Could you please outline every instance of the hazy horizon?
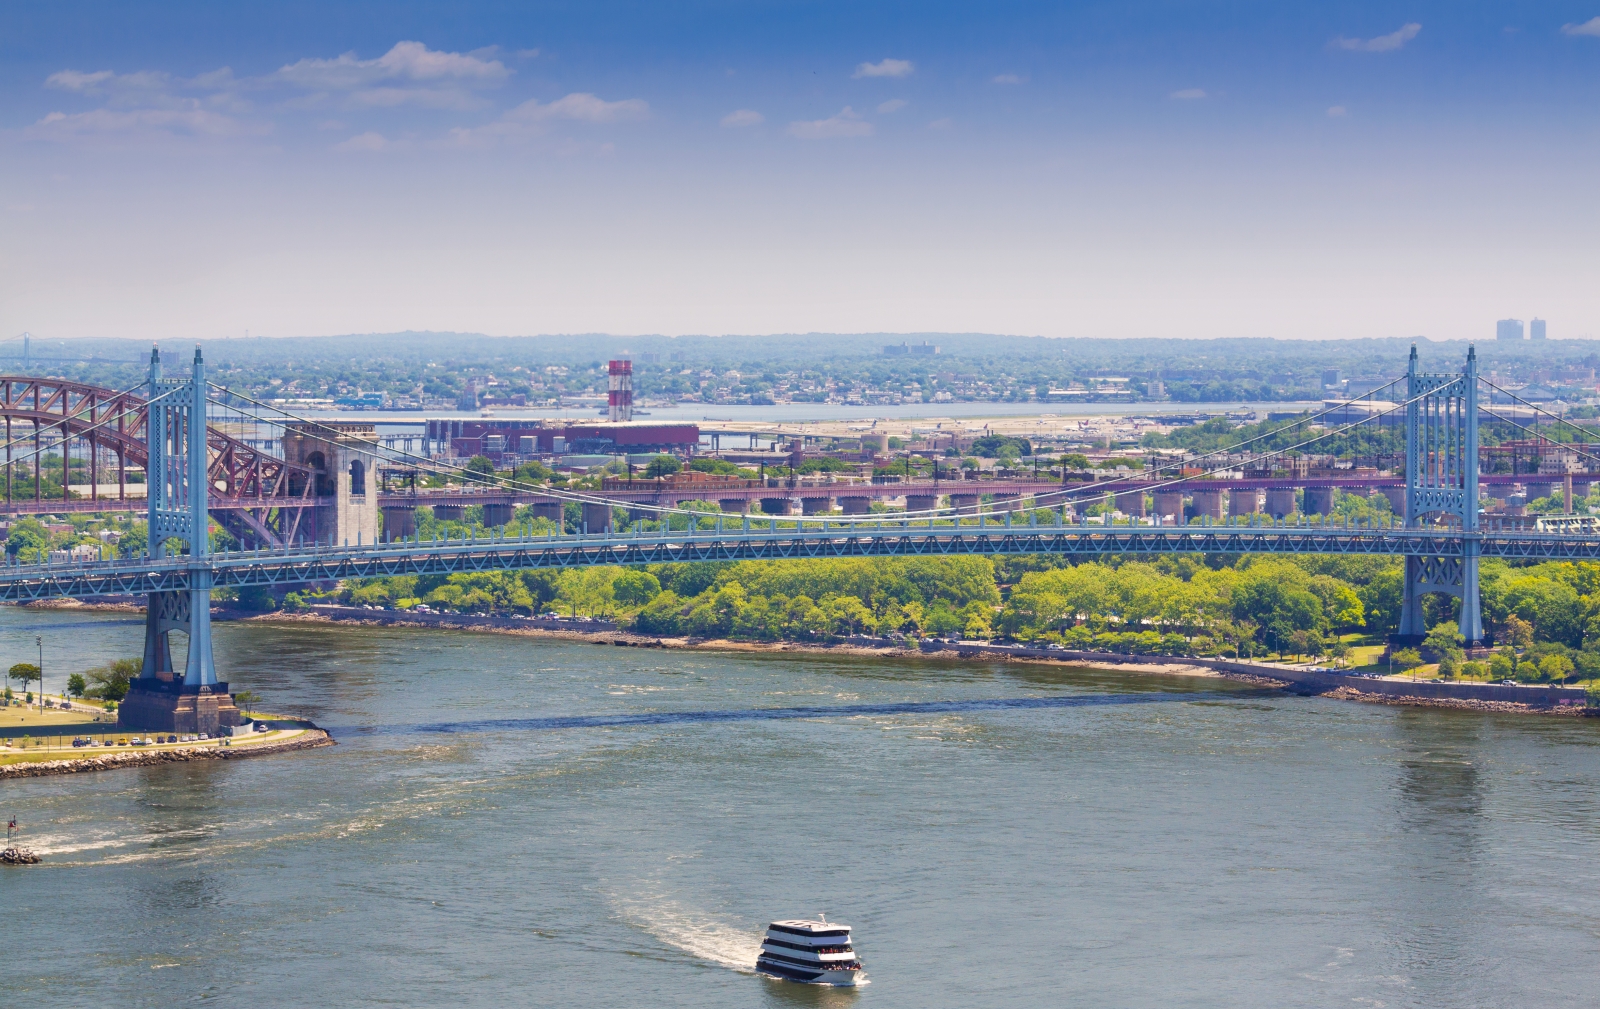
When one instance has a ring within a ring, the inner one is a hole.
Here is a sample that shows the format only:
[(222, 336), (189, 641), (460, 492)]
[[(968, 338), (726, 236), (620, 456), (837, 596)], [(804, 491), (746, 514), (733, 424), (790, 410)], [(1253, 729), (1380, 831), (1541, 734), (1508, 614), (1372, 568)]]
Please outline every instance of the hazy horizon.
[(761, 336), (1013, 333), (1052, 337), (1492, 340), (1496, 318), (1548, 319), (1551, 339), (1600, 336), (1595, 194), (1600, 2), (1348, 4), (1327, 8), (1170, 2), (1128, 5), (640, 4), (415, 7), (19, 2), (0, 14), (0, 227), (0, 336), (219, 339), (223, 336), (419, 332)]

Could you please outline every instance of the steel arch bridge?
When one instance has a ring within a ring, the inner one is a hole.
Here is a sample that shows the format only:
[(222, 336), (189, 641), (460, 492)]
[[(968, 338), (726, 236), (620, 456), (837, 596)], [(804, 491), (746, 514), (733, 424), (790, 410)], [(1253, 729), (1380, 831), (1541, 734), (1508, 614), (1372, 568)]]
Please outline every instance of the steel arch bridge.
[[(1423, 595), (1443, 592), (1461, 598), (1461, 630), (1468, 642), (1480, 642), (1478, 562), (1483, 556), (1525, 560), (1600, 560), (1600, 533), (1484, 532), (1478, 525), (1476, 353), (1457, 374), (1421, 374), (1414, 348), (1407, 373), (1407, 513), (1401, 528), (1255, 519), (1249, 525), (1120, 527), (1067, 523), (1064, 512), (1041, 524), (1035, 511), (1024, 524), (982, 515), (884, 521), (801, 517), (716, 524), (715, 530), (498, 537), (443, 542), (415, 539), (340, 546), (295, 542), (286, 516), (321, 504), (313, 494), (318, 472), (264, 454), (210, 427), (204, 362), (198, 350), (187, 378), (166, 379), (154, 353), (144, 397), (70, 383), (0, 377), (0, 411), (8, 424), (33, 424), (36, 468), (43, 457), (37, 432), (58, 424), (65, 442), (76, 437), (112, 450), (120, 467), (139, 462), (146, 468), (151, 551), (146, 557), (97, 562), (8, 565), (0, 569), (0, 600), (147, 594), (145, 663), (137, 689), (174, 700), (221, 690), (211, 658), (209, 597), (213, 586), (274, 586), (357, 577), (679, 562), (858, 557), (1042, 554), (1076, 558), (1184, 553), (1355, 554), (1403, 557), (1406, 567), (1401, 636), (1420, 636)], [(211, 512), (254, 532), (261, 549), (213, 552), (207, 531)], [(172, 666), (168, 635), (177, 629), (191, 638), (186, 669), (180, 678)], [(175, 538), (188, 544), (188, 554), (168, 556), (165, 545)]]
[[(142, 496), (128, 496), (128, 469), (149, 470), (148, 396), (66, 380), (0, 375), (0, 415), (4, 422), (5, 510), (56, 513), (120, 510), (147, 505)], [(208, 509), (224, 527), (243, 541), (280, 546), (295, 541), (310, 510), (318, 505), (313, 471), (261, 451), (211, 426), (206, 432), (208, 463)], [(108, 453), (113, 460), (117, 497), (101, 498), (101, 461)], [(45, 455), (52, 450), (59, 452), (60, 498), (43, 496), (52, 465)], [(89, 487), (87, 497), (71, 497), (73, 472), (86, 475)], [(20, 500), (16, 493), (19, 472), (27, 472), (32, 494)], [(75, 465), (74, 448), (81, 450)]]

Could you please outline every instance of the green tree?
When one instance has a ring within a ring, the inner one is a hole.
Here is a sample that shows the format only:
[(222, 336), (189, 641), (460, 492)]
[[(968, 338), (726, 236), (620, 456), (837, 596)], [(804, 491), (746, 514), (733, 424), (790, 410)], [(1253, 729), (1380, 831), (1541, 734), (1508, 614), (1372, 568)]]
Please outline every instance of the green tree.
[(1571, 659), (1564, 655), (1556, 654), (1545, 655), (1539, 664), (1541, 679), (1552, 682), (1564, 682), (1574, 672), (1574, 664)]
[(87, 683), (84, 676), (80, 673), (74, 673), (69, 676), (68, 680), (67, 689), (70, 696), (75, 697), (82, 697), (87, 687)]
[(1407, 648), (1393, 654), (1393, 662), (1403, 672), (1409, 672), (1423, 664), (1423, 660), (1418, 648)]
[(633, 619), (633, 628), (641, 633), (663, 636), (675, 636), (682, 633), (682, 610), (685, 602), (678, 595), (670, 590), (664, 590), (653, 597)]
[(19, 520), (12, 524), (5, 542), (5, 551), (14, 558), (20, 557), (24, 561), (37, 560), (50, 549), (52, 541), (52, 535), (39, 520), (30, 517)]
[(659, 580), (647, 571), (637, 570), (626, 570), (619, 574), (613, 582), (612, 587), (615, 599), (624, 606), (635, 607), (647, 605), (662, 589)]
[(489, 457), (480, 454), (472, 456), (466, 463), (464, 468), (467, 472), (481, 475), (487, 477), (493, 477), (495, 473), (495, 467), (493, 462)]
[(651, 459), (644, 471), (643, 475), (650, 479), (665, 477), (677, 473), (683, 468), (681, 461), (670, 455), (660, 454)]
[(1449, 657), (1453, 665), (1459, 662), (1463, 655), (1464, 638), (1459, 632), (1457, 624), (1450, 622), (1441, 622), (1433, 627), (1425, 637), (1423, 646), (1442, 659)]
[(233, 700), (238, 707), (247, 712), (251, 711), (253, 706), (259, 704), (262, 698), (258, 693), (248, 690), (243, 691), (237, 691), (233, 693)]
[(142, 658), (125, 658), (116, 660), (104, 666), (89, 670), (86, 675), (92, 685), (87, 691), (85, 695), (119, 702), (127, 693), (132, 680), (141, 673), (143, 665)]
[(30, 683), (34, 681), (42, 681), (42, 673), (39, 666), (32, 663), (23, 662), (12, 665), (7, 673), (9, 678), (20, 682), (23, 690), (27, 691)]

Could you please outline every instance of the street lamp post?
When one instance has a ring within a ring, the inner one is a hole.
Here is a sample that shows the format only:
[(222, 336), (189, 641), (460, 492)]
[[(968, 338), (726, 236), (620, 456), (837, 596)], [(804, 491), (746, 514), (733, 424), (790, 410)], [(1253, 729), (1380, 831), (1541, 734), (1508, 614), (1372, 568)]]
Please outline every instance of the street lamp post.
[(39, 695), (40, 711), (44, 709), (43, 665), (42, 660), (42, 635), (36, 635), (36, 645), (38, 648), (39, 662), (38, 666), (39, 670), (39, 675), (40, 691)]

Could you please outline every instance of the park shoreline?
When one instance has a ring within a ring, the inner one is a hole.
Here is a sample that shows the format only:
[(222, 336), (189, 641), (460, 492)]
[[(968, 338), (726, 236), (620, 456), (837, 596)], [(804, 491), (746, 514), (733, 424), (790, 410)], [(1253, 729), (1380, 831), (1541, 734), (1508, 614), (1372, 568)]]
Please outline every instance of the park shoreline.
[(0, 780), (41, 777), (206, 760), (230, 760), (281, 754), (338, 745), (325, 729), (307, 729), (299, 736), (286, 740), (239, 746), (197, 746), (171, 750), (141, 751), (121, 751), (88, 757), (33, 761), (21, 761), (0, 766)]
[[(611, 646), (756, 653), (788, 653), (931, 659), (997, 661), (1050, 666), (1070, 665), (1101, 670), (1155, 675), (1213, 677), (1274, 689), (1364, 703), (1496, 713), (1537, 714), (1576, 717), (1584, 716), (1580, 690), (1373, 680), (1316, 670), (1306, 670), (1230, 660), (1189, 657), (1137, 656), (1103, 652), (1060, 651), (988, 644), (898, 643), (862, 637), (831, 644), (791, 642), (757, 642), (644, 635), (614, 628), (586, 630), (530, 626), (522, 619), (473, 615), (418, 614), (347, 607), (320, 607), (314, 611), (230, 614), (222, 618), (263, 623), (312, 623), (456, 630), (564, 640)], [(1452, 689), (1498, 696), (1454, 696), (1440, 691)]]

